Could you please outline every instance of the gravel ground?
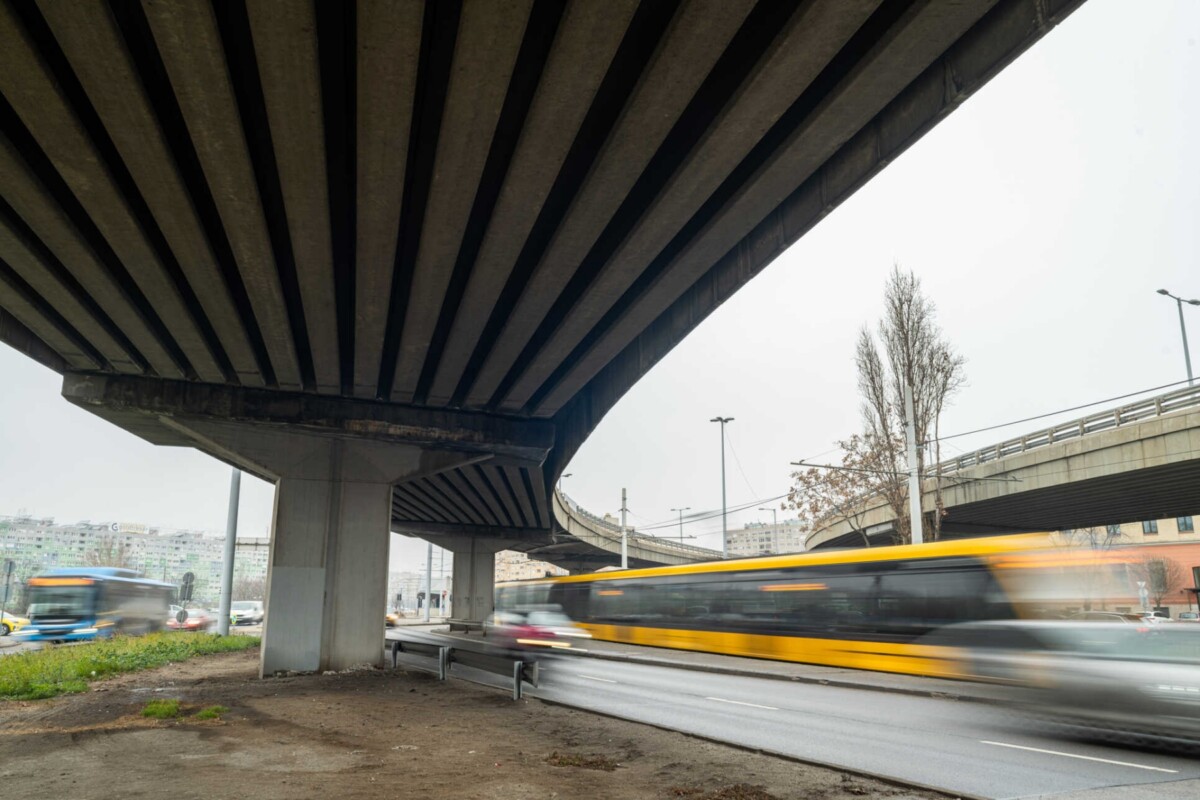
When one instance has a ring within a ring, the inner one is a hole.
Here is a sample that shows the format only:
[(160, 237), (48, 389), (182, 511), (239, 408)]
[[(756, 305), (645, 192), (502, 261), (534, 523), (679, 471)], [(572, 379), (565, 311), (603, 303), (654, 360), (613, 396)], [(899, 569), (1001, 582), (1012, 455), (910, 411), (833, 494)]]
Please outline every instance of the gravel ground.
[[(425, 673), (374, 669), (257, 680), (258, 651), (216, 655), (95, 683), (88, 693), (35, 702), (0, 701), (0, 785), (10, 798), (256, 798), (260, 799), (417, 797), (429, 800), (547, 798), (688, 798), (692, 800), (844, 800), (850, 798), (938, 798), (942, 795), (899, 788), (834, 770), (800, 764), (530, 699), (513, 702), (507, 694), (458, 680), (439, 682)], [(148, 720), (139, 713), (149, 700), (178, 699), (186, 716), (173, 720)], [(217, 720), (196, 720), (190, 715), (213, 704), (229, 709)]]

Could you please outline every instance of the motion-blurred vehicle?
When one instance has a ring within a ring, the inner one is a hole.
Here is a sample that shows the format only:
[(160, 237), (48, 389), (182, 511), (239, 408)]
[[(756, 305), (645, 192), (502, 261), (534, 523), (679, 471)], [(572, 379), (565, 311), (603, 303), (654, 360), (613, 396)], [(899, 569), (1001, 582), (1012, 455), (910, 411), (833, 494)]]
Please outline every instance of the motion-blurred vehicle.
[(56, 569), (29, 579), (29, 623), (16, 634), (34, 641), (79, 641), (120, 634), (133, 635), (162, 630), (167, 617), (169, 600), (176, 587), (167, 583), (144, 578), (134, 570), (112, 567), (81, 567)]
[(231, 605), (231, 623), (235, 625), (248, 625), (261, 624), (264, 619), (264, 607), (262, 601), (234, 601)]
[(1012, 686), (1014, 703), (1024, 706), (1026, 712), (1063, 732), (1127, 741), (1200, 747), (1200, 628), (1183, 625), (1137, 625), (1067, 621), (1006, 620), (948, 626), (927, 637), (927, 643), (943, 647), (957, 661), (959, 676)]
[(1189, 612), (1181, 612), (1178, 616), (1178, 621), (1183, 622), (1200, 622), (1200, 613), (1188, 611)]
[(217, 616), (207, 609), (201, 608), (184, 608), (181, 612), (185, 612), (183, 621), (179, 620), (180, 612), (176, 612), (175, 616), (170, 617), (166, 622), (166, 626), (169, 630), (194, 632), (211, 630), (216, 626)]
[(386, 614), (385, 619), (385, 628), (393, 628), (400, 624), (400, 621), (403, 617), (403, 612), (399, 611), (393, 611)]
[(496, 609), (503, 612), (554, 604), (596, 639), (696, 651), (913, 674), (940, 676), (941, 652), (921, 645), (921, 638), (945, 625), (989, 619), (1023, 619), (1077, 602), (1088, 586), (1096, 594), (1129, 581), (1121, 554), (1059, 547), (1046, 535), (1017, 535), (849, 550), (832, 550), (577, 575), (496, 584)]
[(1087, 611), (1074, 614), (1069, 617), (1069, 621), (1086, 622), (1094, 622), (1137, 625), (1148, 621), (1143, 615), (1139, 614), (1097, 611)]
[(513, 609), (494, 612), (483, 624), (483, 635), (502, 647), (519, 650), (554, 649), (570, 649), (581, 640), (590, 638), (590, 634), (579, 627), (557, 607), (549, 606), (539, 608)]
[(1150, 611), (1148, 612), (1144, 612), (1141, 616), (1143, 620), (1153, 623), (1172, 623), (1176, 621), (1158, 611)]
[(29, 624), (30, 620), (28, 618), (8, 613), (4, 611), (0, 618), (0, 636), (8, 635), (20, 629)]

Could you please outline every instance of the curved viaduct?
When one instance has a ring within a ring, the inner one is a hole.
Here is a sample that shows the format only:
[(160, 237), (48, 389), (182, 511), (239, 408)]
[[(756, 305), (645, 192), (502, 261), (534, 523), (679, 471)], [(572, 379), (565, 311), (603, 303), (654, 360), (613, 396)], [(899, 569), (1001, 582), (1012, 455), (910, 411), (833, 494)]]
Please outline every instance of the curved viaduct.
[(601, 418), (634, 383), (721, 302), (1077, 6), (1082, 0), (691, 0), (625, 0), (150, 2), (0, 3), (0, 339), (63, 375), (66, 399), (156, 444), (195, 447), (277, 484), (262, 671), (338, 668), (380, 658), (376, 619), (384, 604), (388, 529), (432, 538), (458, 551), (455, 609), (477, 620), (491, 605), (490, 568), (493, 550), (551, 544), (550, 486)]
[[(944, 533), (954, 536), (987, 535), (1018, 532), (1064, 530), (1193, 515), (1200, 511), (1200, 388), (1188, 387), (1017, 437), (943, 463)], [(863, 546), (864, 533), (876, 543), (890, 543), (896, 515), (889, 506), (878, 497), (865, 500), (855, 519), (857, 530), (844, 519), (817, 530), (808, 537), (808, 549)], [(933, 479), (924, 481), (922, 505), (928, 515), (935, 507)]]

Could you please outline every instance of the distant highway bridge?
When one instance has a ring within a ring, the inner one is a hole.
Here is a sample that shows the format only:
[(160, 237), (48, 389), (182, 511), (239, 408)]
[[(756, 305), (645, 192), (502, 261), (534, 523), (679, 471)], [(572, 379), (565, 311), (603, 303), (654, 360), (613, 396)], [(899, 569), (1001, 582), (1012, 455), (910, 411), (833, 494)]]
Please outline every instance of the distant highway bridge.
[[(946, 512), (942, 530), (949, 535), (961, 535), (1070, 529), (1190, 515), (1200, 512), (1200, 387), (1189, 387), (1059, 424), (946, 461), (929, 472), (941, 471)], [(896, 515), (880, 497), (865, 499), (855, 520), (857, 529), (844, 519), (834, 521), (810, 534), (807, 549), (862, 546), (864, 533), (874, 542), (890, 542)], [(928, 478), (923, 485), (923, 508), (927, 513), (934, 508), (934, 478)]]

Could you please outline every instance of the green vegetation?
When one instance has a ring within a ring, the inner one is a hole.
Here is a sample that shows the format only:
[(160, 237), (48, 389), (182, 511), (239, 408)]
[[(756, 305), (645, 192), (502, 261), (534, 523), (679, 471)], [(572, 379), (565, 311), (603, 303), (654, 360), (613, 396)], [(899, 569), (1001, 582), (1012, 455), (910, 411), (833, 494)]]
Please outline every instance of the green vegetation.
[(222, 715), (230, 711), (227, 707), (219, 705), (214, 705), (202, 709), (195, 714), (195, 718), (203, 720), (220, 719)]
[(0, 659), (0, 699), (37, 700), (67, 693), (86, 691), (88, 682), (116, 674), (153, 668), (201, 655), (244, 650), (259, 645), (259, 640), (255, 637), (173, 632), (136, 637), (117, 637), (69, 647), (51, 647), (38, 651), (10, 655)]
[(157, 719), (169, 719), (179, 717), (181, 713), (179, 702), (177, 699), (160, 699), (148, 702), (142, 711), (142, 716)]

